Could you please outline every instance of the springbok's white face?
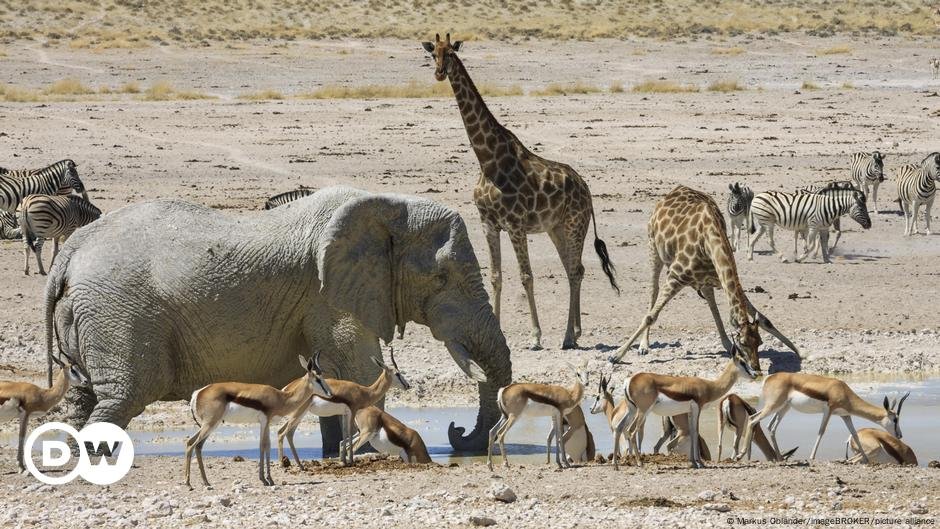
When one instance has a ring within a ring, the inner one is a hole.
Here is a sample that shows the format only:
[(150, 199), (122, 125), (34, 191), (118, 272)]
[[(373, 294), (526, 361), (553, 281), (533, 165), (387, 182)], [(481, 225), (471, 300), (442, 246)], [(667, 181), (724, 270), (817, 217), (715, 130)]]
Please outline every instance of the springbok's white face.
[(319, 363), (320, 352), (317, 352), (315, 356), (308, 359), (299, 355), (300, 364), (307, 370), (306, 378), (307, 382), (311, 387), (313, 393), (318, 396), (326, 398), (332, 397), (332, 392), (322, 375), (323, 375), (322, 369)]
[(886, 417), (880, 421), (880, 425), (887, 431), (899, 439), (903, 438), (899, 423), (899, 417), (903, 403), (911, 393), (907, 392), (900, 400), (896, 399), (889, 404), (889, 400), (887, 396), (884, 397), (883, 405), (887, 413)]
[(604, 401), (606, 400), (608, 393), (608, 388), (609, 380), (602, 374), (597, 391), (595, 394), (593, 403), (590, 409), (590, 414), (598, 414), (604, 411)]
[(390, 359), (393, 366), (389, 366), (380, 360), (374, 357), (371, 358), (374, 363), (385, 371), (386, 375), (391, 379), (393, 387), (404, 390), (409, 390), (411, 386), (404, 377), (398, 367), (394, 356), (394, 352), (393, 348), (390, 348)]
[(63, 352), (62, 354), (66, 359), (65, 363), (53, 355), (52, 360), (63, 369), (70, 385), (79, 387), (86, 386), (91, 382), (88, 376), (73, 359)]

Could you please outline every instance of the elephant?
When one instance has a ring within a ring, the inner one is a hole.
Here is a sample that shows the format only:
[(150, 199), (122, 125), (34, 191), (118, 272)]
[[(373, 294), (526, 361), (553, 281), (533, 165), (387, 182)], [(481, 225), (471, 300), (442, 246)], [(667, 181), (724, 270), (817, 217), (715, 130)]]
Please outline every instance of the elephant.
[[(123, 207), (76, 231), (67, 241), (50, 272), (45, 292), (47, 353), (51, 360), (54, 346), (80, 361), (91, 376), (90, 388), (69, 394), (71, 422), (110, 422), (124, 427), (151, 402), (188, 399), (193, 391), (212, 382), (237, 381), (282, 386), (302, 374), (295, 359), (319, 350), (327, 376), (368, 384), (379, 374), (370, 357), (381, 356), (380, 339), (389, 344), (408, 321), (427, 326), (466, 374), (478, 382), (479, 412), (471, 434), (451, 423), (448, 436), (456, 451), (479, 452), (486, 448), (488, 430), (499, 418), (495, 393), (512, 380), (509, 350), (484, 288), (479, 267), (462, 218), (455, 211), (427, 199), (395, 194), (375, 194), (347, 187), (330, 187), (281, 207), (233, 217), (207, 207), (177, 200), (151, 200)], [(324, 454), (336, 454), (340, 436), (338, 421), (323, 421)]]

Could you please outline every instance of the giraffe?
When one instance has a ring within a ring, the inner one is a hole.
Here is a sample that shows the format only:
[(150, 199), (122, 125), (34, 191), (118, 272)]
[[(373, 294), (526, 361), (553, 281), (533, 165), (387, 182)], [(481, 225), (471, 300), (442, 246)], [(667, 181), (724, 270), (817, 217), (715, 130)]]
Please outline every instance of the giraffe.
[[(735, 350), (743, 351), (751, 365), (758, 366), (757, 350), (761, 343), (758, 327), (762, 328), (777, 338), (800, 357), (797, 347), (776, 329), (770, 321), (753, 306), (746, 296), (738, 276), (734, 254), (728, 239), (724, 218), (718, 206), (708, 195), (684, 186), (678, 186), (664, 197), (656, 206), (648, 224), (649, 256), (652, 268), (651, 300), (648, 313), (631, 338), (608, 359), (613, 363), (618, 363), (638, 337), (642, 336), (638, 353), (645, 354), (649, 351), (649, 331), (666, 304), (684, 287), (691, 286), (707, 302), (726, 351), (733, 356)], [(728, 338), (715, 301), (714, 288), (724, 289), (730, 305), (730, 323), (734, 333), (733, 341)], [(664, 266), (668, 266), (665, 284), (661, 292), (659, 286), (660, 275)]]
[(583, 178), (568, 165), (544, 159), (529, 151), (513, 133), (500, 124), (489, 110), (457, 54), (462, 41), (451, 42), (449, 32), (443, 42), (438, 34), (434, 43), (423, 41), (423, 47), (436, 60), (435, 77), (439, 82), (449, 78), (470, 142), (481, 166), (481, 174), (472, 194), (484, 228), (491, 261), (491, 279), (495, 301), (495, 314), (499, 319), (502, 282), (500, 243), (500, 231), (507, 231), (516, 255), (529, 306), (532, 330), (531, 349), (541, 349), (541, 332), (534, 294), (533, 278), (527, 247), (527, 234), (547, 232), (561, 259), (569, 284), (569, 311), (563, 349), (576, 348), (581, 331), (580, 288), (584, 273), (582, 262), (583, 245), (589, 224), (594, 219), (595, 250), (600, 258), (602, 270), (619, 296), (620, 291), (614, 275), (615, 271), (604, 242), (598, 237), (590, 191)]

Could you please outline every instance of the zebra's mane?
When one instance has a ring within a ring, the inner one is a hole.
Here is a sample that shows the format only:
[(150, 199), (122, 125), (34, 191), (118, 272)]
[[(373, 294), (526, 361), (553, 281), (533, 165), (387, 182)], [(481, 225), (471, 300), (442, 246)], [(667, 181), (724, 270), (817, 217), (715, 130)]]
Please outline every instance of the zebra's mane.
[(927, 161), (929, 159), (936, 156), (940, 156), (940, 152), (933, 152), (928, 155), (921, 161), (921, 165), (925, 164)]

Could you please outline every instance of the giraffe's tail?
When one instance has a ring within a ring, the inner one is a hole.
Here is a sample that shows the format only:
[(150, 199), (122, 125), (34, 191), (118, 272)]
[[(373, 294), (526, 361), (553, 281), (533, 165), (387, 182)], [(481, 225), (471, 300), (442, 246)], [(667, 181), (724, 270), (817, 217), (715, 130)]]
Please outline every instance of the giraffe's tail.
[(595, 250), (601, 262), (602, 269), (604, 273), (608, 278), (611, 285), (619, 296), (621, 292), (615, 277), (616, 270), (610, 258), (605, 242), (599, 238), (597, 231), (597, 226), (595, 214), (592, 207), (591, 215), (594, 228), (594, 232), (595, 236), (594, 245)]

